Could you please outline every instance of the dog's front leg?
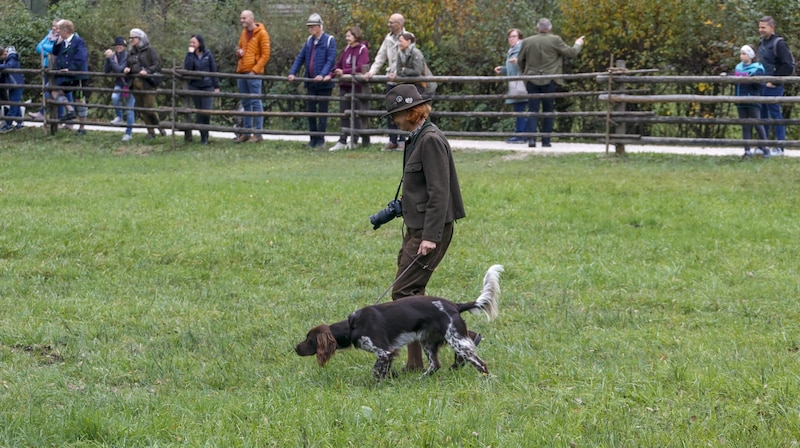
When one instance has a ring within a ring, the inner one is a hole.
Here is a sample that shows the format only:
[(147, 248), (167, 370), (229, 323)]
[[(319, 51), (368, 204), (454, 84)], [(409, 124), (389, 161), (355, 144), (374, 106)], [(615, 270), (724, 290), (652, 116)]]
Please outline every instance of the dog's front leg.
[(425, 372), (424, 371), (423, 376), (427, 376), (432, 374), (440, 369), (441, 365), (438, 358), (438, 352), (439, 346), (429, 346), (425, 345), (424, 349), (429, 365)]
[(376, 379), (380, 380), (385, 378), (390, 372), (393, 358), (394, 357), (392, 352), (383, 351), (383, 352), (377, 354), (377, 359), (374, 365), (373, 370), (373, 375)]

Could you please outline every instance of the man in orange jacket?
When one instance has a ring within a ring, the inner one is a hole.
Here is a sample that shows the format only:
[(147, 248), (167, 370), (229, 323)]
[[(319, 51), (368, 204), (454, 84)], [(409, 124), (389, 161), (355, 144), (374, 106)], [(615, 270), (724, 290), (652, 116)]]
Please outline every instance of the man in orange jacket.
[[(265, 67), (270, 57), (270, 38), (264, 24), (255, 22), (253, 11), (243, 10), (240, 16), (240, 22), (243, 29), (239, 38), (236, 55), (238, 59), (237, 72), (248, 76), (238, 79), (238, 90), (240, 94), (258, 95), (262, 94), (262, 79), (257, 75), (263, 75)], [(254, 128), (258, 130), (263, 129), (263, 116), (256, 117), (248, 115), (244, 117), (243, 122), (244, 131), (233, 140), (237, 143), (246, 142), (262, 142), (262, 136), (259, 132), (251, 135), (250, 130)], [(245, 112), (263, 112), (263, 101), (259, 98), (243, 98), (241, 102)]]

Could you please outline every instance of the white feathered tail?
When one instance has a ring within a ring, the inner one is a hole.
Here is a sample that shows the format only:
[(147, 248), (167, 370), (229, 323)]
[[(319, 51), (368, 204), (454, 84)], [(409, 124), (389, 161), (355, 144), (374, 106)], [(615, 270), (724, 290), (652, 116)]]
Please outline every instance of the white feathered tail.
[(499, 285), (500, 274), (505, 270), (502, 265), (497, 264), (490, 267), (484, 277), (483, 284), (483, 288), (481, 294), (472, 305), (468, 308), (470, 312), (477, 314), (484, 313), (489, 321), (498, 316), (498, 305), (500, 293), (500, 283)]

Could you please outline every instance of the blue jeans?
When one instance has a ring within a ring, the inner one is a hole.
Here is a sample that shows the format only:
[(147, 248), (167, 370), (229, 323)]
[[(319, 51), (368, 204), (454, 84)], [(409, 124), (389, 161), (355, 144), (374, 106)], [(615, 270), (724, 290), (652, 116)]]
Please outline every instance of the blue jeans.
[[(329, 107), (329, 99), (332, 93), (332, 87), (329, 83), (325, 83), (322, 87), (315, 85), (315, 83), (306, 83), (307, 95), (320, 97), (320, 99), (312, 99), (306, 100), (306, 112), (328, 113)], [(308, 117), (309, 131), (326, 133), (328, 117), (313, 117)], [(322, 146), (325, 140), (323, 135), (315, 135), (311, 134), (310, 143), (313, 146)]]
[[(781, 104), (775, 103), (765, 104), (767, 103), (761, 105), (761, 118), (778, 119), (783, 119), (782, 113)], [(783, 96), (784, 92), (784, 88), (781, 84), (772, 88), (764, 87), (761, 92), (761, 96), (771, 96), (776, 97)], [(773, 125), (775, 140), (782, 141), (786, 139), (786, 129), (785, 125)], [(765, 125), (766, 134), (769, 138), (769, 125)]]
[[(57, 118), (62, 118), (65, 114), (65, 106), (61, 105), (57, 105)], [(49, 90), (46, 90), (44, 94), (45, 100), (49, 100), (53, 99)], [(44, 110), (45, 109), (41, 109), (39, 112), (43, 114), (47, 112)], [(49, 87), (50, 83), (48, 80), (45, 85)], [(69, 98), (71, 98), (71, 95), (68, 95)], [(51, 119), (53, 119), (52, 116)]]
[[(237, 80), (239, 93), (244, 94), (256, 94), (260, 95), (262, 92), (262, 79), (254, 77), (252, 78), (241, 78)], [(259, 98), (244, 98), (240, 101), (245, 112), (263, 112), (263, 101)], [(252, 116), (243, 116), (243, 128), (248, 129), (263, 129), (263, 116), (254, 117)]]
[[(528, 106), (528, 112), (539, 112), (540, 104), (543, 113), (552, 113), (554, 110), (554, 98), (547, 98), (543, 99), (537, 98), (529, 99)], [(528, 81), (526, 84), (526, 89), (529, 94), (538, 94), (551, 93), (555, 92), (556, 84), (552, 81), (545, 85), (540, 86)], [(543, 117), (541, 133), (548, 133), (552, 132), (554, 120), (552, 116), (550, 117)], [(527, 132), (532, 133), (537, 132), (538, 126), (538, 117), (532, 116), (527, 118)], [(550, 137), (542, 137), (542, 144), (550, 144)], [(535, 137), (531, 137), (528, 142), (535, 142)]]
[[(10, 127), (12, 124), (12, 118), (16, 117), (18, 118), (17, 123), (18, 127), (22, 125), (22, 116), (21, 109), (19, 105), (13, 105), (9, 107), (9, 112), (6, 118), (6, 125)], [(22, 89), (8, 89), (8, 100), (12, 102), (21, 102), (22, 97), (23, 93)]]
[[(527, 117), (521, 116), (516, 117), (515, 133), (519, 133), (526, 132), (527, 128)], [(525, 112), (527, 104), (524, 100), (520, 102), (512, 103), (514, 112), (518, 113)]]
[[(114, 91), (111, 96), (112, 104), (118, 108), (115, 111), (117, 117), (122, 118), (124, 113), (127, 123), (126, 134), (131, 134), (135, 118), (135, 111), (132, 109), (135, 104), (135, 97), (129, 90), (123, 91), (122, 86), (114, 85)], [(128, 93), (127, 98), (124, 97), (124, 93)], [(124, 103), (125, 109), (121, 108)]]

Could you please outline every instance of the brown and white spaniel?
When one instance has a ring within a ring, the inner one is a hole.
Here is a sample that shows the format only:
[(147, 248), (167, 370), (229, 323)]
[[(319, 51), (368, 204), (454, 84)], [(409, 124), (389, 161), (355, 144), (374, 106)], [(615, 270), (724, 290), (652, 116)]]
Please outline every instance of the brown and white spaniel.
[(446, 342), (455, 350), (456, 358), (454, 369), (468, 362), (472, 364), (484, 375), (488, 374), (486, 363), (476, 354), (476, 342), (481, 336), (468, 331), (466, 324), (460, 314), (467, 311), (477, 314), (484, 313), (490, 321), (497, 316), (500, 291), (499, 278), (504, 266), (492, 265), (484, 276), (482, 294), (472, 303), (455, 303), (442, 298), (427, 296), (413, 296), (360, 309), (349, 315), (347, 319), (330, 325), (318, 325), (309, 331), (305, 340), (296, 345), (295, 350), (299, 356), (316, 355), (319, 366), (325, 366), (337, 349), (344, 349), (353, 346), (375, 354), (378, 358), (373, 368), (373, 376), (380, 380), (390, 374), (392, 362), (400, 348), (413, 341), (420, 342), (430, 364), (424, 375), (430, 375), (441, 367), (438, 358), (438, 350)]

